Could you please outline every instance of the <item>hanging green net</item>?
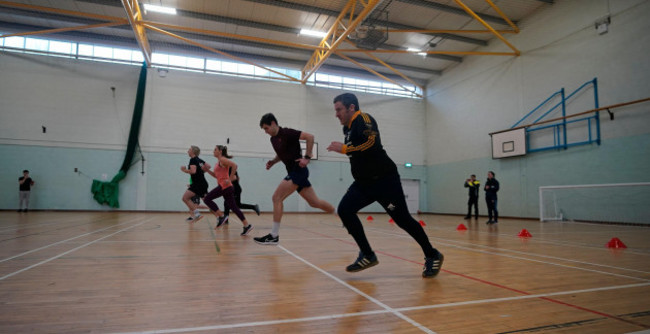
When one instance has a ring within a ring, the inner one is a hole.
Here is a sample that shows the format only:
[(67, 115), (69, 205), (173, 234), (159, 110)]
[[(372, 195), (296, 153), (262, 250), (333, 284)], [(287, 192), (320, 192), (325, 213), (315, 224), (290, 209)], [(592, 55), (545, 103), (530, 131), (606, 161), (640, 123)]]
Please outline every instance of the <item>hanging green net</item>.
[(119, 208), (119, 182), (126, 177), (128, 170), (131, 166), (134, 158), (135, 150), (139, 147), (138, 140), (143, 111), (144, 99), (146, 85), (147, 71), (146, 63), (143, 63), (140, 73), (134, 110), (132, 120), (125, 157), (119, 172), (109, 182), (105, 182), (94, 179), (91, 187), (91, 191), (95, 200), (101, 204), (106, 204), (114, 208)]

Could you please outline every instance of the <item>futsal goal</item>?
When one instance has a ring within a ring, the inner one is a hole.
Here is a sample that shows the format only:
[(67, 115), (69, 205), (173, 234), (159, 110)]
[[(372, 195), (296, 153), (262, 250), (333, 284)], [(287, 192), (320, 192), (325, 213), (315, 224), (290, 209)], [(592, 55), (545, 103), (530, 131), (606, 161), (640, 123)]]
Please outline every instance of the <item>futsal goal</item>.
[(641, 182), (639, 183), (595, 184), (546, 186), (539, 187), (539, 197), (540, 221), (550, 221), (554, 220), (617, 223), (650, 224), (650, 182)]

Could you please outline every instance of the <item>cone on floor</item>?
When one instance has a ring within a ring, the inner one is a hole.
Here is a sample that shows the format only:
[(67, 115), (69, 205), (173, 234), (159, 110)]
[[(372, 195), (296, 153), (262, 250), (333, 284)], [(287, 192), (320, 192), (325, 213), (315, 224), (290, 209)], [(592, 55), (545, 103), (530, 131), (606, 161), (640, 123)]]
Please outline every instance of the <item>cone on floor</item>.
[(457, 230), (460, 231), (466, 231), (467, 229), (467, 227), (463, 224), (462, 223), (458, 225)]
[(422, 220), (419, 221), (419, 222), (421, 226), (426, 226), (426, 223)]
[(519, 232), (518, 236), (521, 237), (528, 238), (532, 237), (532, 236), (529, 231), (525, 230), (527, 229), (523, 229)]
[(368, 221), (372, 221), (375, 219), (371, 216), (368, 216), (367, 219)]
[(609, 248), (627, 248), (627, 246), (618, 238), (615, 237), (613, 238), (605, 245)]
[(390, 218), (389, 221), (389, 223), (394, 223), (394, 219)]

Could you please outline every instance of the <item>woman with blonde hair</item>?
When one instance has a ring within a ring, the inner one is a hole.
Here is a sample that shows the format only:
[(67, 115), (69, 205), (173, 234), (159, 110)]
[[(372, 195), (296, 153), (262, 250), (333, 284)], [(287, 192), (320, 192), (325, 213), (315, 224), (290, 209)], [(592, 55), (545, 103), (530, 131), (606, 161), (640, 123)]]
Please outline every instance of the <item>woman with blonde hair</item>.
[(193, 200), (194, 196), (200, 198), (204, 197), (208, 189), (208, 184), (205, 178), (203, 168), (205, 161), (199, 158), (200, 148), (196, 146), (192, 145), (187, 152), (190, 158), (188, 166), (181, 166), (181, 171), (190, 175), (190, 185), (183, 195), (182, 200), (190, 210), (190, 216), (186, 220), (190, 222), (194, 222), (200, 220), (202, 217), (198, 209), (198, 205)]

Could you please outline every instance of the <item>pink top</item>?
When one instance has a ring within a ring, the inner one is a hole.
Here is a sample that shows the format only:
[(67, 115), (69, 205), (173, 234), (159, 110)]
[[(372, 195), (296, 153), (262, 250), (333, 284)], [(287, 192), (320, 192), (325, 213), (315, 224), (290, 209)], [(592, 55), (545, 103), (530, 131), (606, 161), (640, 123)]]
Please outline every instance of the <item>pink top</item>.
[(222, 167), (217, 161), (217, 164), (215, 164), (214, 171), (215, 176), (219, 185), (222, 189), (225, 189), (232, 186), (232, 184), (230, 180), (229, 172), (229, 168), (227, 167)]

